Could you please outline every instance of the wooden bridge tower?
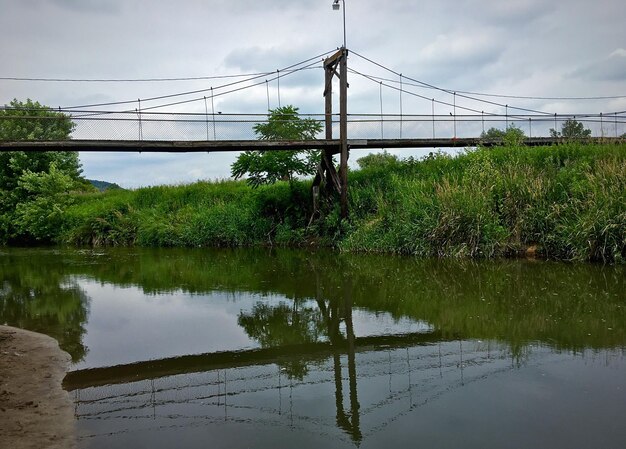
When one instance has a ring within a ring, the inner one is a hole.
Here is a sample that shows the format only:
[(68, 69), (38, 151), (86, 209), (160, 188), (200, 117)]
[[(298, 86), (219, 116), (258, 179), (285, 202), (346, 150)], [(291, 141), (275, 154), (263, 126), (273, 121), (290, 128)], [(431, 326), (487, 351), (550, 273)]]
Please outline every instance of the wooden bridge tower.
[[(325, 139), (333, 140), (333, 129), (332, 83), (334, 76), (338, 76), (340, 83), (340, 98), (339, 102), (340, 108), (340, 144), (338, 149), (324, 149), (321, 162), (313, 184), (314, 214), (318, 213), (319, 186), (323, 180), (327, 189), (338, 194), (340, 198), (342, 220), (348, 217), (347, 187), (347, 164), (349, 153), (347, 137), (347, 64), (348, 50), (344, 46), (324, 61), (325, 83), (324, 95), (325, 99)], [(339, 173), (335, 169), (332, 157), (336, 153), (340, 154)], [(336, 72), (339, 67), (339, 73)]]

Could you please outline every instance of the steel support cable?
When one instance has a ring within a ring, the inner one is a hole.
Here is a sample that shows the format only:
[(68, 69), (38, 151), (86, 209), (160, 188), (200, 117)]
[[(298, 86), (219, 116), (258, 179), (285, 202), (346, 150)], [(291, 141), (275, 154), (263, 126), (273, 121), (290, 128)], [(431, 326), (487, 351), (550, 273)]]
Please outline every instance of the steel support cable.
[[(416, 87), (427, 88), (436, 90), (452, 95), (456, 97), (460, 97), (479, 102), (501, 107), (514, 109), (519, 110), (525, 112), (531, 112), (535, 114), (545, 115), (550, 116), (554, 114), (550, 113), (526, 108), (515, 107), (508, 105), (502, 104), (495, 102), (473, 98), (466, 95), (459, 94), (459, 92), (445, 90), (440, 88), (424, 86), (405, 82), (402, 84)], [(398, 84), (398, 82), (394, 80), (390, 80), (385, 78), (377, 77), (369, 74), (366, 76), (370, 77), (373, 81), (378, 82), (378, 80), (387, 80), (394, 83)], [(403, 75), (403, 78), (407, 79), (412, 80), (412, 78)], [(449, 104), (444, 102), (435, 100), (438, 102), (444, 104)], [(359, 73), (361, 76), (366, 75), (362, 73)], [(388, 86), (394, 88), (396, 87)]]
[(277, 74), (276, 78), (277, 82), (277, 94), (278, 104), (279, 108), (281, 108), (280, 89), (280, 71), (278, 68), (276, 72)]
[[(457, 119), (464, 121), (473, 121), (480, 122), (484, 119), (485, 122), (500, 122), (505, 120), (506, 116), (503, 114), (489, 114), (485, 113), (485, 116), (477, 114), (470, 114), (456, 115)], [(524, 123), (530, 118), (536, 123), (550, 122), (554, 120), (554, 116), (542, 116), (530, 115), (522, 116), (518, 115), (514, 116), (508, 116), (510, 122)], [(351, 122), (379, 122), (381, 117), (380, 113), (375, 113), (371, 114), (349, 114), (348, 116), (352, 118), (357, 117), (365, 117), (365, 119), (352, 119)], [(580, 121), (587, 123), (600, 123), (601, 121), (599, 116), (583, 118), (577, 115), (568, 114), (557, 116), (560, 122), (566, 119), (580, 119)], [(417, 121), (432, 121), (433, 114), (420, 114), (410, 115), (404, 114), (403, 119), (408, 122)], [(385, 121), (392, 121), (395, 117), (399, 122), (400, 114), (384, 114)], [(448, 115), (442, 114), (435, 115), (435, 117), (446, 117), (453, 121), (453, 114)], [(606, 116), (603, 116), (605, 124), (614, 123), (612, 116), (609, 121)], [(623, 125), (626, 121), (621, 120), (616, 122)]]
[(626, 95), (602, 96), (576, 97), (554, 97), (532, 96), (510, 95), (500, 94), (484, 93), (468, 91), (457, 91), (457, 93), (461, 93), (471, 95), (501, 98), (536, 100), (549, 100), (572, 101), (587, 101), (602, 100), (619, 99), (626, 98)]
[[(171, 112), (153, 111), (145, 114), (145, 109), (141, 108), (144, 115), (157, 116), (177, 116), (186, 117), (191, 116), (204, 117), (205, 113), (203, 112)], [(0, 120), (11, 119), (9, 120), (30, 119), (53, 120), (58, 120), (58, 116), (54, 116), (44, 117), (36, 115), (21, 115), (17, 116), (0, 116)], [(266, 117), (268, 113), (224, 113), (220, 115), (227, 116), (258, 117)], [(98, 115), (113, 114), (123, 114), (128, 115), (137, 113), (134, 108), (133, 110), (121, 111), (98, 111)], [(300, 116), (317, 117), (323, 117), (327, 114), (321, 113), (299, 113)], [(70, 110), (66, 110), (65, 113), (88, 112), (94, 112), (92, 111)], [(74, 115), (69, 118), (87, 119), (92, 116), (76, 116)], [(108, 118), (104, 118), (97, 118), (103, 120), (120, 120), (122, 119)], [(338, 117), (340, 113), (335, 113), (331, 115)], [(197, 99), (202, 101), (204, 97)], [(209, 100), (210, 96), (205, 98)], [(55, 112), (55, 110), (51, 110), (51, 112)], [(164, 121), (166, 119), (158, 119)], [(262, 84), (260, 82), (257, 86)], [(379, 114), (374, 115), (379, 116)]]
[[(190, 95), (197, 93), (204, 93), (212, 90), (217, 90), (252, 81), (274, 73), (275, 72), (269, 72), (261, 75), (233, 82), (220, 85), (216, 87), (203, 89), (181, 93), (165, 95), (146, 99), (142, 101), (154, 101), (164, 99)], [(74, 106), (67, 108), (61, 108), (61, 110), (72, 109), (95, 107), (117, 105), (136, 103), (137, 100), (128, 101), (114, 102), (89, 105)], [(289, 74), (302, 70), (301, 68), (299, 69), (293, 69), (287, 70), (287, 74)], [(216, 94), (215, 96), (222, 95), (220, 94)], [(151, 109), (152, 107), (145, 109)]]
[[(277, 77), (264, 79), (264, 81), (252, 84), (229, 90), (224, 92), (213, 94), (213, 97), (216, 97), (258, 86), (270, 81), (276, 80)], [(142, 109), (145, 110), (151, 110), (164, 107), (200, 101), (202, 97), (175, 102), (152, 106)], [(296, 69), (291, 69), (279, 76), (284, 77), (303, 70), (315, 69), (319, 68), (313, 66), (318, 62), (314, 62), (307, 66)], [(129, 111), (123, 111), (87, 112), (86, 114), (76, 117), (77, 118), (106, 114), (125, 113)], [(224, 85), (213, 88), (215, 90), (234, 85), (240, 83), (229, 83), (228, 85)], [(72, 109), (60, 109), (64, 112), (71, 110)], [(211, 88), (205, 90), (211, 91)]]
[[(519, 114), (511, 115), (480, 111), (472, 108), (466, 107), (424, 96), (403, 88), (402, 92), (428, 101), (432, 103), (436, 103), (449, 106), (455, 109), (460, 109), (481, 114), (486, 114), (493, 117), (499, 117), (520, 120), (522, 120), (529, 117), (529, 115)], [(374, 77), (360, 72), (354, 69), (348, 69), (352, 73), (361, 76), (377, 84), (382, 85), (391, 89), (400, 90), (398, 87), (382, 83)], [(559, 114), (559, 117), (574, 117), (576, 116), (583, 117), (579, 114)], [(555, 114), (540, 114), (539, 117), (547, 117), (551, 119)], [(532, 117), (537, 117), (539, 116), (533, 113)], [(359, 114), (363, 116), (368, 114)]]
[(402, 95), (403, 89), (403, 85), (402, 74), (400, 74), (400, 79), (399, 77), (400, 83), (399, 103), (400, 117), (400, 138), (402, 138), (402, 127), (403, 123), (402, 122), (403, 110)]
[[(602, 96), (576, 97), (552, 97), (509, 95), (499, 94), (483, 93), (459, 90), (454, 91), (456, 92), (471, 95), (517, 99), (540, 100), (562, 100), (566, 101), (571, 100), (579, 101), (584, 100), (602, 100), (626, 98), (626, 95)], [(373, 78), (379, 81), (386, 81), (392, 83), (399, 84), (426, 89), (437, 90), (443, 90), (447, 92), (454, 92), (451, 89), (430, 87), (422, 84), (406, 82), (384, 77), (369, 75)], [(402, 78), (406, 78), (405, 76), (401, 74)]]
[[(165, 122), (190, 121), (190, 119), (175, 119), (159, 118), (159, 116), (197, 117), (196, 121), (203, 121), (207, 112), (164, 112), (154, 111), (146, 113), (142, 107), (142, 121)], [(571, 119), (578, 119), (583, 122), (594, 123), (611, 123), (626, 124), (626, 116), (618, 116), (603, 114), (557, 114), (558, 120)], [(485, 115), (473, 114), (456, 115), (458, 119), (477, 121), (484, 120), (488, 122), (495, 122), (504, 120), (506, 116), (502, 114), (485, 113)], [(554, 120), (554, 116), (520, 115), (508, 115), (510, 121), (523, 123), (530, 118), (535, 122), (549, 122)], [(238, 120), (242, 122), (257, 122), (258, 118), (251, 117), (267, 117), (267, 113), (222, 113), (222, 117), (250, 117), (250, 120)], [(136, 118), (120, 118), (72, 116), (71, 119), (102, 121), (136, 121)], [(351, 122), (380, 122), (381, 113), (358, 113), (356, 114), (348, 114), (349, 117), (372, 117), (368, 120), (351, 120)], [(27, 120), (35, 119), (40, 120), (55, 120), (59, 117), (44, 117), (33, 115), (0, 117), (0, 121), (5, 119), (16, 120), (22, 119)], [(402, 114), (405, 121), (415, 121), (420, 118), (427, 122), (432, 120), (432, 114)], [(99, 114), (124, 114), (129, 116), (137, 114), (136, 110), (111, 112), (103, 111)], [(324, 118), (325, 113), (304, 113), (300, 116)], [(384, 119), (399, 118), (400, 114), (383, 114)], [(438, 115), (435, 117), (449, 117), (446, 115)], [(338, 112), (332, 116), (339, 117)], [(155, 118), (146, 118), (150, 116), (158, 116)], [(203, 96), (197, 100), (204, 100)], [(404, 93), (412, 93), (405, 90)], [(456, 107), (462, 109), (462, 105)]]
[[(190, 95), (198, 93), (203, 93), (208, 91), (211, 89), (198, 89), (200, 90), (195, 90), (159, 96), (142, 99), (143, 102), (157, 100), (179, 96)], [(64, 109), (69, 109), (82, 108), (117, 105), (135, 103), (137, 100), (126, 100), (122, 101), (83, 105), (61, 108)], [(333, 52), (335, 50), (331, 50), (288, 66), (284, 68), (280, 69), (280, 71), (288, 71), (294, 68), (308, 63), (314, 60), (317, 60)], [(213, 89), (223, 88), (242, 83), (255, 80), (259, 78), (267, 76), (275, 72), (273, 71), (269, 71), (240, 80), (229, 83), (219, 86)]]
[[(453, 95), (455, 91), (451, 91), (407, 76), (402, 77), (433, 89)], [(368, 62), (377, 66), (397, 76), (399, 75), (399, 73), (356, 52), (351, 50), (352, 53)], [(470, 96), (456, 92), (458, 96), (475, 101), (489, 104), (501, 107), (505, 107), (506, 105), (499, 103)], [(550, 113), (531, 109), (512, 106), (507, 107), (522, 111), (546, 115), (551, 115)]]
[(0, 77), (0, 80), (13, 81), (25, 81), (48, 82), (99, 82), (103, 83), (126, 82), (161, 82), (184, 81), (197, 81), (206, 80), (225, 79), (243, 77), (247, 77), (259, 75), (263, 75), (267, 72), (255, 72), (251, 73), (221, 75), (190, 77), (184, 77), (162, 78), (155, 77), (147, 78), (131, 78), (127, 79), (103, 78), (82, 79), (68, 78), (60, 78), (12, 77)]
[[(72, 116), (72, 119), (95, 120), (97, 116), (116, 114), (136, 114), (136, 109), (122, 111), (89, 111), (85, 114)], [(264, 84), (268, 81), (273, 81), (278, 77), (274, 77), (255, 84), (248, 85), (215, 94), (213, 92), (214, 88), (206, 89), (212, 92), (211, 99), (221, 96), (251, 88)], [(205, 96), (197, 98), (147, 107), (141, 109), (142, 114), (146, 111), (171, 106), (190, 103), (204, 100)], [(283, 77), (291, 75), (300, 71), (315, 68), (317, 60), (304, 67), (289, 70), (281, 75)], [(28, 108), (0, 108), (0, 110), (28, 110)], [(60, 109), (59, 112), (69, 113), (74, 109)], [(129, 119), (117, 119), (103, 118), (103, 120), (114, 120), (121, 121)], [(159, 112), (150, 112), (150, 114), (159, 114)], [(181, 115), (191, 115), (188, 113), (181, 113)], [(131, 103), (137, 103), (136, 99)], [(37, 118), (35, 115), (29, 118)], [(53, 108), (49, 111), (55, 111)]]
[[(375, 83), (395, 90), (399, 90), (399, 88), (384, 83), (376, 80), (369, 76), (358, 71), (354, 69), (349, 69), (350, 72), (356, 74), (365, 78)], [(410, 95), (426, 100), (430, 102), (433, 101), (433, 99), (408, 90), (404, 89), (403, 92)], [(471, 108), (460, 106), (457, 105), (456, 108), (463, 109), (471, 112), (480, 113), (481, 111)], [(434, 102), (452, 107), (456, 105), (440, 100), (434, 100)], [(499, 115), (494, 113), (487, 113), (490, 115)]]
[[(203, 100), (204, 96), (202, 97), (186, 100), (142, 108), (142, 112), (144, 113), (149, 110), (149, 114), (156, 114), (179, 115), (187, 116), (192, 115), (202, 115), (202, 113), (179, 113), (157, 112), (154, 109), (177, 105), (186, 104)], [(128, 110), (126, 111), (111, 111), (95, 112), (77, 116), (72, 116), (73, 119), (92, 120), (98, 120), (96, 119), (106, 120), (121, 121), (127, 119), (111, 118), (101, 118), (96, 116), (115, 114), (128, 114), (135, 111)], [(211, 97), (213, 101), (213, 98), (252, 88), (265, 84), (265, 80), (254, 84), (240, 87), (216, 94)], [(252, 115), (260, 115), (267, 116), (267, 114), (222, 114), (228, 116), (243, 115), (247, 116)], [(305, 68), (301, 68), (282, 75), (283, 78)], [(152, 121), (176, 121), (174, 120), (152, 119)], [(277, 78), (271, 78), (267, 81), (272, 81)], [(304, 116), (308, 114), (300, 114)]]
[[(216, 93), (213, 97), (217, 97), (244, 90), (266, 84), (264, 79), (263, 81), (248, 85), (232, 89), (224, 92)], [(194, 102), (201, 100), (203, 98), (195, 98), (193, 99), (185, 100), (148, 107), (143, 109), (144, 111), (156, 109), (165, 107), (172, 106)], [(317, 67), (306, 66), (301, 68), (295, 69), (272, 78), (268, 78), (268, 81), (272, 81), (276, 80), (279, 76), (283, 78), (303, 70), (311, 69)], [(316, 62), (312, 64), (318, 64)]]

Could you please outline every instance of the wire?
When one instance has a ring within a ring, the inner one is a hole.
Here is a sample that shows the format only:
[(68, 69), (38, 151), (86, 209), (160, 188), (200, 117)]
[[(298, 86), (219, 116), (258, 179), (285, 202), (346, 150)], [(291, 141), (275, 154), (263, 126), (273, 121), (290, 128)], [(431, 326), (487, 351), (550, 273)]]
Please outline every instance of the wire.
[[(435, 100), (408, 90), (404, 89), (403, 92), (416, 97), (426, 100), (430, 102), (433, 101), (436, 103), (448, 106), (454, 107), (454, 104), (439, 100)], [(350, 72), (361, 76), (371, 81), (389, 88), (399, 91), (400, 89), (394, 86), (389, 85), (381, 82), (374, 79), (368, 75), (364, 74), (353, 69), (349, 69)], [(482, 111), (471, 108), (456, 105), (456, 109), (457, 108), (480, 114)], [(493, 113), (486, 113), (489, 115), (498, 115)], [(404, 79), (406, 77), (403, 75)]]
[[(63, 109), (60, 108), (59, 111), (66, 112), (83, 112), (83, 114), (76, 116), (72, 116), (75, 118), (84, 118), (92, 116), (121, 113), (135, 113), (134, 109), (130, 110), (112, 111), (79, 111), (81, 106)], [(143, 113), (148, 110), (152, 110), (164, 107), (190, 103), (202, 100), (206, 97), (206, 96), (185, 100), (146, 107), (142, 108), (141, 111)], [(263, 81), (222, 92), (216, 94), (214, 93), (209, 97), (212, 99), (221, 96), (261, 85), (268, 81), (272, 81), (276, 79), (276, 77)], [(284, 74), (281, 77), (287, 76), (302, 70), (316, 69), (318, 67), (313, 67), (312, 65), (317, 63), (312, 63), (311, 65), (296, 69), (289, 70)], [(210, 88), (206, 90), (213, 91), (226, 87), (235, 85), (241, 83), (230, 83), (228, 84), (219, 86), (212, 89)], [(138, 100), (128, 102), (133, 104), (138, 102)], [(194, 114), (192, 113), (181, 113), (185, 115)], [(166, 112), (165, 113), (174, 114), (176, 113)], [(151, 112), (155, 114), (160, 112)], [(263, 116), (268, 114), (259, 114)], [(148, 100), (140, 100), (143, 101), (150, 101)], [(257, 79), (260, 77), (254, 77)]]
[(604, 96), (575, 97), (553, 97), (531, 96), (510, 95), (498, 94), (482, 93), (466, 91), (456, 91), (462, 93), (472, 95), (500, 98), (522, 99), (535, 100), (547, 100), (576, 101), (599, 100), (619, 99), (626, 98), (626, 95)]
[[(142, 112), (149, 110), (159, 109), (160, 108), (195, 102), (204, 98), (197, 98), (162, 104), (144, 108), (143, 107)], [(213, 95), (213, 97), (218, 97), (232, 93), (240, 91), (259, 86), (265, 84), (265, 79), (263, 81), (248, 85), (243, 86), (236, 88), (223, 92), (218, 93)], [(288, 71), (280, 75), (278, 75), (282, 78), (291, 75), (298, 72), (302, 70), (307, 70), (315, 67), (310, 67), (310, 66), (306, 66), (301, 68)], [(268, 78), (268, 81), (272, 81), (277, 80), (278, 76), (276, 76), (272, 78)]]
[(0, 77), (0, 80), (11, 81), (26, 81), (49, 82), (100, 82), (104, 83), (127, 82), (160, 82), (183, 81), (211, 80), (216, 79), (223, 79), (254, 76), (265, 74), (267, 72), (259, 72), (255, 73), (238, 74), (191, 77), (156, 78), (158, 77), (148, 78), (112, 79), (104, 78), (81, 79), (75, 78), (40, 78), (18, 77)]
[[(403, 75), (403, 77), (427, 87), (453, 95), (468, 99), (501, 107), (504, 107), (527, 112), (531, 112), (539, 114), (550, 115), (550, 113), (531, 109), (512, 106), (472, 97), (464, 94), (446, 89)], [(401, 74), (395, 71), (352, 50), (351, 53), (397, 76)]]
[[(484, 93), (475, 92), (442, 88), (446, 92), (453, 92), (465, 94), (482, 96), (517, 99), (540, 100), (565, 100), (563, 101), (574, 100), (578, 101), (585, 100), (605, 100), (626, 98), (626, 95), (602, 96), (574, 97), (527, 96)], [(429, 89), (440, 90), (429, 86), (425, 86), (421, 84), (402, 82), (394, 79), (371, 75), (368, 76), (376, 80), (422, 88)], [(405, 79), (404, 75), (401, 76)]]
[[(211, 88), (204, 89), (201, 89), (147, 98), (141, 100), (146, 102), (175, 97), (207, 92), (211, 90)], [(128, 100), (84, 105), (65, 107), (61, 109), (75, 109), (95, 107), (129, 104), (133, 104), (138, 101), (134, 99), (132, 100)], [(262, 74), (254, 75), (245, 79), (227, 83), (217, 87), (214, 87), (213, 90), (219, 89), (251, 81), (274, 73), (274, 71), (269, 72), (263, 72)], [(332, 50), (320, 54), (279, 70), (282, 72), (288, 71), (293, 68), (307, 63), (311, 61), (316, 60), (334, 51)]]

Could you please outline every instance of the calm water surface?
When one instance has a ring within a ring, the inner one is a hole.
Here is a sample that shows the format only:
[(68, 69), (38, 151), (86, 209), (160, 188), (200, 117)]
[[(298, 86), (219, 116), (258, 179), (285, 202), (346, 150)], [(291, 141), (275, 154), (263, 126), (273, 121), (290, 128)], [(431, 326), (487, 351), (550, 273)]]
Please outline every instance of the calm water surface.
[(0, 254), (0, 322), (46, 333), (57, 339), (74, 361), (64, 385), (74, 400), (81, 448), (255, 447), (290, 448), (400, 447), (477, 448), (625, 448), (626, 442), (626, 272), (625, 268), (529, 261), (461, 262), (297, 251), (241, 250), (155, 250), (133, 249), (79, 250), (49, 249), (1, 249)]

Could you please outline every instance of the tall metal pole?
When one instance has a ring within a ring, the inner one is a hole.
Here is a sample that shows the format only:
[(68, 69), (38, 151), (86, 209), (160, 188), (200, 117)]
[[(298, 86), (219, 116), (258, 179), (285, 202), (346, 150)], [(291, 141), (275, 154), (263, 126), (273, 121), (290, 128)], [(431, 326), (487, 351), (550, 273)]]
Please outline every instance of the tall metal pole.
[(346, 43), (346, 21), (345, 4), (345, 0), (342, 0), (343, 18), (343, 46), (345, 50), (347, 48)]
[(348, 199), (347, 195), (348, 171), (348, 153), (347, 130), (347, 91), (348, 87), (347, 78), (347, 62), (348, 52), (345, 46), (342, 50), (342, 55), (339, 63), (340, 67), (340, 136), (341, 154), (340, 161), (341, 183), (341, 215), (342, 219), (348, 218)]
[[(346, 45), (346, 23), (345, 4), (345, 0), (342, 0), (342, 4), (341, 6), (343, 10), (343, 48), (347, 48)], [(336, 10), (340, 9), (339, 0), (334, 0), (332, 5), (334, 10)]]

